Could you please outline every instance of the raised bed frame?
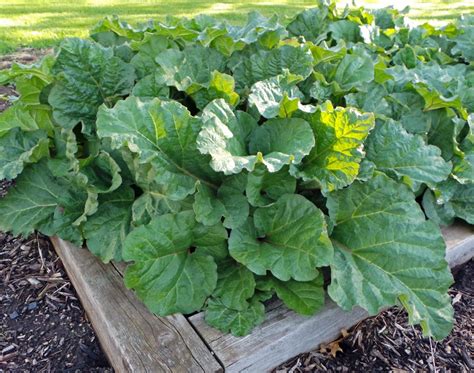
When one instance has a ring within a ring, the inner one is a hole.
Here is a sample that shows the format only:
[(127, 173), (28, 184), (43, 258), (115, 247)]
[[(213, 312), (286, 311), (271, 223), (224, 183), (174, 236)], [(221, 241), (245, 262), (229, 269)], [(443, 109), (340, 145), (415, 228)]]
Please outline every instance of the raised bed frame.
[[(125, 288), (122, 277), (125, 267), (122, 263), (103, 264), (86, 250), (82, 250), (54, 236), (52, 242), (65, 267), (99, 339), (103, 349), (116, 372), (262, 372), (267, 371), (297, 354), (311, 350), (338, 337), (342, 329), (347, 329), (368, 316), (364, 310), (356, 308), (349, 312), (343, 311), (329, 299), (321, 312), (311, 317), (300, 316), (289, 310), (277, 301), (268, 305), (265, 321), (248, 336), (237, 338), (214, 329), (205, 324), (201, 313), (186, 317), (182, 315), (159, 317), (150, 313), (131, 291)], [(446, 257), (452, 269), (474, 257), (474, 228), (464, 224), (458, 223), (442, 230), (447, 246)]]

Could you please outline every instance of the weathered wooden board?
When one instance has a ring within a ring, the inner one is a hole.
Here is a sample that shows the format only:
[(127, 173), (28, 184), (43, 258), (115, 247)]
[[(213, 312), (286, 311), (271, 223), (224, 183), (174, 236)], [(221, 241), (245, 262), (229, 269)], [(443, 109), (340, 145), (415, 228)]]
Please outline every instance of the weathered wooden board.
[(446, 258), (451, 268), (453, 268), (465, 263), (474, 256), (474, 227), (465, 223), (458, 222), (454, 225), (449, 227), (442, 228), (442, 232), (448, 249), (446, 253)]
[(111, 364), (117, 372), (219, 372), (223, 369), (183, 315), (176, 315), (168, 317), (158, 317), (151, 314), (132, 292), (125, 288), (122, 277), (113, 265), (104, 265), (86, 250), (79, 249), (68, 243), (56, 238), (51, 239), (77, 292), (100, 341), (102, 347)]
[[(53, 243), (65, 266), (102, 344), (104, 350), (115, 370), (119, 372), (213, 372), (222, 371), (221, 363), (227, 372), (262, 372), (267, 371), (297, 354), (316, 348), (319, 344), (330, 342), (339, 336), (341, 329), (347, 329), (368, 316), (360, 307), (345, 313), (329, 299), (323, 310), (313, 317), (300, 316), (289, 310), (279, 302), (273, 302), (267, 306), (266, 320), (248, 336), (237, 338), (220, 332), (204, 323), (202, 312), (187, 319), (180, 315), (162, 318), (152, 315), (132, 293), (124, 287), (122, 278), (125, 267), (123, 263), (104, 265), (85, 250), (79, 250), (69, 243), (53, 238)], [(451, 267), (460, 265), (474, 256), (474, 228), (464, 224), (458, 224), (442, 230), (448, 249), (446, 257)]]
[[(267, 310), (266, 320), (248, 336), (238, 338), (228, 334), (224, 334), (204, 323), (202, 312), (189, 318), (195, 328), (206, 341), (228, 372), (263, 372), (269, 370), (292, 357), (315, 348), (321, 344), (333, 341), (340, 335), (342, 329), (348, 329), (369, 315), (363, 310), (357, 307), (350, 312), (345, 312), (331, 301), (327, 301), (325, 308), (313, 317), (304, 317), (289, 310), (281, 304), (275, 308)], [(451, 227), (443, 229), (443, 234), (448, 248), (446, 257), (451, 267), (462, 264), (474, 256), (474, 228), (466, 224), (458, 223)]]

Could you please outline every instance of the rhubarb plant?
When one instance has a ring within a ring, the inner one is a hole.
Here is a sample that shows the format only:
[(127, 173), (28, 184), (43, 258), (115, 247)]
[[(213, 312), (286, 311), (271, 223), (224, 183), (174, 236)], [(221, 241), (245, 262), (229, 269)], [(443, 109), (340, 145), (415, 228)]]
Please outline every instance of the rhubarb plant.
[(314, 9), (305, 10), (286, 23), (251, 12), (246, 25), (236, 26), (204, 15), (191, 19), (170, 17), (164, 22), (151, 21), (135, 27), (111, 16), (92, 29), (90, 39), (65, 39), (53, 54), (30, 66), (16, 64), (0, 73), (0, 84), (13, 86), (18, 94), (10, 108), (0, 115), (0, 179), (15, 180), (14, 185), (0, 202), (0, 229), (24, 236), (36, 231), (83, 245), (103, 261), (124, 261), (128, 263), (124, 281), (153, 312), (159, 315), (203, 311), (208, 324), (238, 336), (250, 333), (265, 318), (265, 301), (276, 296), (289, 308), (304, 315), (313, 315), (324, 305), (326, 294), (347, 311), (358, 305), (372, 314), (397, 303), (408, 311), (410, 323), (422, 325), (423, 333), (441, 339), (452, 329), (453, 311), (447, 291), (452, 282), (440, 228), (458, 219), (474, 224), (474, 90), (474, 17), (460, 18), (457, 22), (438, 28), (426, 24), (410, 27), (404, 13), (390, 8), (369, 11), (363, 8), (336, 9), (335, 4), (321, 0)]

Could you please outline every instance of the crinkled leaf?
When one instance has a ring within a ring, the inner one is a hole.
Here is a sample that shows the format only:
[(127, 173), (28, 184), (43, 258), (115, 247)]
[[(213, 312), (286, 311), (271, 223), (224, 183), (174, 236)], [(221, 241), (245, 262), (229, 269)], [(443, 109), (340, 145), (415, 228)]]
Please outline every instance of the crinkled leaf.
[(327, 6), (320, 1), (317, 8), (308, 9), (298, 14), (295, 18), (287, 27), (288, 30), (292, 36), (304, 36), (306, 40), (312, 41), (316, 44), (325, 39), (326, 37), (327, 26), (331, 19), (335, 8), (335, 3), (331, 3), (331, 5)]
[(113, 50), (85, 40), (77, 39), (67, 39), (60, 45), (60, 51), (52, 71), (59, 76), (50, 93), (48, 101), (53, 108), (54, 119), (64, 128), (72, 128), (81, 121), (85, 124), (83, 132), (90, 133), (95, 120), (98, 108), (103, 102), (110, 106), (114, 104), (117, 99), (130, 93), (134, 83), (135, 75), (133, 66), (127, 64), (119, 58), (113, 55)]
[(459, 96), (445, 97), (439, 92), (435, 89), (430, 88), (426, 83), (422, 82), (415, 82), (413, 85), (414, 89), (424, 98), (425, 104), (424, 110), (427, 111), (434, 110), (442, 108), (452, 108), (457, 109), (461, 116), (465, 119), (467, 118), (467, 112), (463, 105), (461, 98)]
[(296, 186), (296, 179), (289, 174), (287, 166), (276, 173), (269, 173), (264, 166), (257, 166), (253, 172), (249, 173), (247, 178), (246, 193), (249, 202), (252, 206), (259, 207), (265, 206), (275, 201), (284, 194), (290, 194), (295, 192)]
[(142, 40), (132, 42), (132, 48), (137, 51), (130, 63), (135, 67), (136, 73), (138, 78), (141, 79), (146, 76), (154, 74), (159, 66), (155, 59), (158, 55), (171, 48), (178, 47), (170, 39), (163, 36), (155, 35), (147, 32)]
[(308, 155), (315, 144), (314, 136), (310, 126), (306, 121), (299, 118), (294, 118), (290, 119), (271, 119), (255, 129), (252, 134), (249, 144), (249, 151), (253, 154), (262, 154), (263, 158), (258, 161), (263, 163), (270, 172), (276, 172), (282, 169), (285, 165), (292, 164), (299, 164), (306, 155)]
[(209, 87), (212, 77), (213, 71), (223, 71), (225, 66), (225, 61), (224, 56), (215, 50), (197, 45), (186, 48), (182, 51), (175, 49), (169, 49), (159, 54), (155, 59), (162, 69), (164, 79), (167, 84), (187, 93), (192, 94), (204, 87)]
[(97, 212), (88, 218), (83, 227), (84, 237), (87, 241), (87, 247), (93, 254), (99, 256), (102, 261), (106, 263), (112, 260), (118, 261), (122, 260), (122, 251), (123, 243), (131, 228), (131, 207), (134, 200), (134, 192), (129, 186), (118, 189), (111, 193), (104, 194), (99, 197), (99, 204)]
[(328, 30), (331, 34), (332, 39), (336, 40), (340, 40), (340, 39), (344, 40), (348, 42), (356, 43), (362, 40), (360, 29), (358, 23), (348, 20), (340, 20), (333, 22), (329, 25)]
[(333, 250), (327, 234), (326, 225), (322, 212), (312, 203), (302, 196), (293, 194), (288, 194), (279, 198), (277, 202), (267, 207), (258, 208), (254, 213), (254, 218), (249, 220), (241, 227), (232, 230), (229, 241), (229, 251), (232, 257), (258, 275), (265, 275), (267, 270), (271, 271), (274, 276), (281, 280), (286, 281), (292, 278), (298, 281), (306, 281), (313, 280), (317, 275), (316, 267), (330, 264), (332, 260)]
[(205, 253), (201, 253), (198, 246), (195, 252), (190, 252), (195, 243), (193, 231), (196, 224), (193, 213), (188, 211), (175, 214), (168, 214), (155, 218), (147, 225), (137, 228), (130, 233), (125, 241), (123, 251), (123, 260), (135, 262), (127, 267), (124, 279), (126, 286), (135, 290), (139, 298), (148, 306), (151, 311), (160, 315), (168, 315), (176, 312), (189, 313), (199, 310), (203, 306), (206, 299), (214, 290), (217, 280), (217, 268), (213, 258)]
[(310, 50), (305, 47), (297, 47), (285, 45), (278, 48), (271, 49), (270, 51), (262, 50), (241, 59), (234, 69), (234, 78), (239, 88), (250, 87), (255, 83), (281, 74), (286, 70), (293, 74), (301, 76), (306, 79), (312, 72), (313, 59)]
[(147, 99), (160, 98), (165, 99), (169, 97), (170, 91), (169, 87), (165, 84), (162, 76), (158, 74), (151, 74), (146, 76), (137, 82), (132, 91), (132, 95), (139, 97), (143, 99)]
[(15, 128), (19, 128), (23, 131), (33, 131), (39, 129), (39, 127), (32, 116), (27, 108), (20, 104), (16, 104), (6, 110), (0, 114), (0, 137), (1, 137), (8, 133), (11, 129)]
[(285, 281), (281, 281), (273, 277), (269, 276), (262, 280), (258, 281), (257, 286), (258, 290), (275, 290), (277, 295), (283, 302), (289, 308), (300, 314), (307, 315), (312, 315), (324, 306), (325, 296), (323, 285), (323, 277), (320, 273), (314, 280), (303, 282), (293, 280)]
[(139, 40), (142, 38), (142, 34), (146, 31), (151, 31), (153, 28), (151, 21), (140, 26), (136, 28), (124, 21), (122, 21), (115, 15), (113, 16), (109, 16), (105, 18), (99, 22), (92, 28), (91, 33), (92, 35), (96, 33), (108, 31), (114, 32), (117, 35), (133, 40)]
[(285, 71), (285, 75), (280, 75), (255, 83), (252, 87), (248, 99), (249, 105), (255, 106), (261, 115), (266, 118), (283, 117), (290, 117), (293, 113), (299, 109), (303, 111), (313, 111), (314, 109), (309, 105), (304, 105), (300, 103), (304, 96), (296, 84), (301, 81), (301, 77), (293, 75)]
[(226, 174), (237, 173), (241, 172), (244, 168), (248, 170), (252, 170), (256, 162), (256, 156), (249, 156), (247, 149), (248, 138), (257, 125), (256, 121), (248, 114), (240, 111), (234, 113), (229, 105), (223, 100), (215, 100), (208, 105), (204, 110), (202, 116), (204, 123), (203, 127), (197, 139), (197, 145), (201, 153), (206, 154), (210, 154), (212, 159), (211, 166), (215, 171), (220, 171)]
[(460, 53), (466, 60), (470, 62), (474, 61), (474, 25), (470, 25), (472, 26), (463, 27), (461, 34), (457, 36), (454, 40), (456, 44), (452, 51), (454, 53)]
[(399, 123), (392, 121), (378, 122), (374, 130), (369, 137), (366, 145), (367, 159), (373, 162), (379, 170), (397, 176), (398, 178), (407, 177), (412, 181), (409, 182), (433, 184), (444, 180), (449, 176), (452, 166), (442, 158), (440, 149), (434, 146), (426, 144), (421, 136), (407, 133)]
[(434, 195), (431, 190), (427, 189), (423, 195), (422, 204), (424, 211), (426, 215), (429, 219), (437, 224), (447, 226), (453, 223), (454, 218), (456, 214), (450, 203), (442, 204), (438, 204)]
[(207, 306), (205, 312), (205, 321), (210, 325), (226, 333), (230, 332), (235, 336), (243, 336), (250, 333), (254, 327), (262, 323), (265, 317), (265, 306), (257, 299), (253, 299), (245, 310), (237, 310), (226, 307), (219, 299), (211, 299), (207, 302)]
[(33, 165), (29, 165), (16, 180), (15, 185), (4, 198), (0, 199), (0, 230), (9, 231), (16, 235), (20, 234), (26, 236), (35, 230), (50, 235), (57, 235), (77, 243), (81, 244), (81, 235), (74, 222), (83, 214), (85, 202), (87, 198), (86, 192), (77, 188), (67, 179), (54, 177), (48, 168), (46, 162), (42, 161)]
[(211, 166), (215, 171), (219, 171), (225, 174), (233, 174), (238, 173), (245, 169), (249, 171), (253, 170), (257, 162), (263, 163), (271, 173), (281, 169), (285, 164), (293, 163), (299, 163), (304, 156), (309, 153), (314, 144), (314, 140), (310, 127), (304, 120), (298, 119), (271, 120), (259, 127), (251, 115), (239, 111), (235, 114), (226, 102), (222, 100), (215, 100), (206, 107), (203, 114), (204, 125), (197, 139), (197, 144), (201, 153), (211, 155)]
[(211, 74), (209, 85), (191, 95), (196, 104), (199, 109), (203, 109), (206, 105), (215, 99), (223, 98), (228, 104), (235, 107), (238, 104), (240, 97), (235, 91), (235, 82), (232, 76), (214, 70)]
[(142, 189), (142, 193), (134, 202), (132, 208), (132, 221), (135, 226), (146, 224), (154, 217), (168, 213), (174, 213), (183, 210), (189, 210), (192, 206), (192, 202), (190, 197), (183, 200), (172, 200), (174, 187), (175, 186), (167, 184), (160, 184), (156, 172), (151, 164), (140, 164), (138, 158), (125, 151), (122, 152), (125, 161), (132, 174), (133, 182)]
[(249, 214), (249, 206), (245, 194), (244, 196), (246, 176), (245, 174), (240, 174), (226, 178), (216, 193), (210, 188), (201, 184), (198, 185), (193, 206), (197, 221), (205, 225), (213, 225), (219, 223), (223, 217), (224, 219), (223, 225), (228, 228), (236, 228), (243, 224), (246, 220)]
[(167, 186), (169, 199), (180, 200), (194, 192), (196, 182), (199, 181), (213, 188), (213, 172), (208, 165), (208, 159), (200, 154), (196, 147), (196, 138), (201, 126), (200, 121), (190, 115), (189, 111), (182, 105), (174, 101), (166, 102), (156, 99), (144, 102), (134, 96), (117, 103), (114, 108), (109, 109), (103, 106), (99, 110), (97, 122), (97, 133), (102, 138), (110, 138), (113, 149), (125, 146), (132, 152), (137, 154), (140, 164), (151, 164), (156, 174), (156, 180), (159, 184)]
[(369, 56), (364, 55), (348, 54), (341, 61), (337, 67), (334, 77), (334, 81), (338, 83), (341, 88), (346, 91), (353, 89), (351, 88), (359, 87), (374, 80), (374, 64)]
[(212, 295), (213, 298), (217, 298), (227, 307), (236, 310), (245, 310), (248, 306), (247, 300), (253, 297), (256, 285), (253, 273), (244, 266), (231, 260), (219, 264), (217, 285)]
[(279, 41), (287, 36), (287, 33), (285, 29), (280, 23), (277, 15), (267, 18), (256, 12), (249, 12), (248, 17), (247, 24), (242, 27), (236, 26), (229, 26), (229, 36), (237, 43), (243, 43), (248, 45), (257, 42), (264, 47), (269, 49), (274, 47)]
[(324, 192), (342, 188), (350, 184), (356, 177), (359, 172), (359, 165), (364, 154), (362, 150), (363, 143), (374, 125), (374, 118), (372, 113), (362, 113), (352, 108), (333, 107), (330, 102), (326, 102), (317, 112), (308, 118), (316, 139), (316, 145), (308, 156), (304, 158), (300, 166), (292, 166), (292, 172), (295, 176), (300, 177), (307, 181), (311, 180), (318, 182)]
[(20, 128), (12, 128), (7, 134), (0, 138), (0, 179), (6, 179), (11, 180), (15, 178), (22, 172), (26, 164), (38, 162), (40, 159), (49, 155), (49, 141), (44, 131), (40, 130), (26, 132), (22, 132)]
[(474, 210), (473, 206), (474, 196), (474, 184), (461, 184), (453, 179), (449, 179), (442, 183), (438, 184), (437, 188), (435, 191), (436, 199), (436, 203), (443, 206), (444, 210), (449, 214), (464, 220), (470, 224), (474, 224)]
[(445, 245), (439, 228), (431, 222), (427, 222), (412, 193), (404, 185), (399, 184), (382, 174), (364, 183), (356, 182), (349, 188), (331, 193), (328, 198), (328, 206), (330, 215), (335, 224), (331, 237), (335, 248), (334, 262), (331, 266), (332, 282), (328, 289), (329, 294), (343, 309), (350, 309), (357, 304), (375, 315), (381, 308), (394, 304), (399, 300), (409, 313), (409, 322), (420, 323), (424, 332), (439, 339), (448, 335), (452, 327), (453, 311), (447, 291), (452, 282), (451, 274), (445, 260)]

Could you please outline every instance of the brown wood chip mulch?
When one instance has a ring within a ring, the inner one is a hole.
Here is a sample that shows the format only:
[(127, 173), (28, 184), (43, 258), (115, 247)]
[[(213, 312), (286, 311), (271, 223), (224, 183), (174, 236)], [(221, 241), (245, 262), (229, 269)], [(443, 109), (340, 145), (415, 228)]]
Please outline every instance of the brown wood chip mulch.
[(423, 338), (420, 328), (408, 325), (406, 312), (395, 307), (385, 311), (377, 316), (363, 321), (353, 328), (345, 338), (314, 351), (297, 356), (276, 369), (275, 373), (327, 372), (418, 372), (422, 371), (439, 372), (474, 372), (474, 261), (472, 260), (459, 269), (455, 275), (455, 283), (451, 289), (450, 294), (455, 311), (455, 322), (453, 331), (450, 336), (441, 341), (437, 342), (429, 338)]
[[(35, 234), (27, 238), (16, 237), (0, 232), (0, 372), (16, 372), (20, 371), (37, 372), (43, 371), (82, 372), (103, 372), (111, 370), (101, 350), (93, 330), (85, 315), (83, 309), (59, 259), (53, 249), (48, 238)], [(0, 198), (6, 193), (7, 182), (0, 183)]]

